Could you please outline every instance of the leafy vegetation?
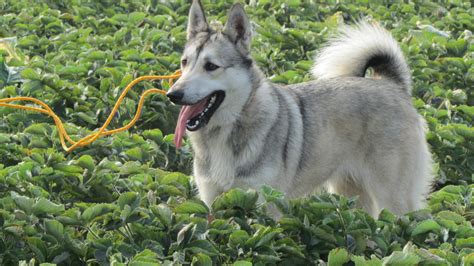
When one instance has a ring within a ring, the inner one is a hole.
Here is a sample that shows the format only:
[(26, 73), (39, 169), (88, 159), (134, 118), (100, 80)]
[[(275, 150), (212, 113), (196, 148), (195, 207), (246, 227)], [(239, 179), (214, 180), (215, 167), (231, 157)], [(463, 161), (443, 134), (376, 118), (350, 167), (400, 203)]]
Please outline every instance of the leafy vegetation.
[[(376, 220), (354, 206), (354, 199), (325, 194), (289, 201), (279, 192), (265, 186), (261, 191), (232, 190), (220, 196), (210, 209), (198, 199), (190, 173), (190, 147), (177, 151), (171, 141), (178, 110), (159, 95), (150, 98), (138, 124), (129, 132), (100, 139), (89, 147), (67, 154), (62, 151), (53, 122), (44, 115), (0, 107), (0, 265), (50, 263), (65, 265), (100, 264), (123, 265), (184, 264), (205, 265), (231, 263), (238, 265), (289, 264), (422, 265), (474, 265), (473, 197), (474, 161), (473, 129), (474, 107), (474, 59), (472, 7), (469, 1), (398, 3), (382, 5), (360, 0), (353, 4), (316, 4), (312, 1), (251, 0), (246, 7), (255, 27), (254, 56), (266, 74), (275, 82), (292, 83), (308, 80), (312, 57), (338, 24), (370, 16), (389, 29), (400, 43), (412, 68), (414, 81), (413, 100), (420, 113), (426, 118), (429, 129), (428, 138), (434, 157), (437, 180), (427, 208), (397, 217), (385, 209)], [(45, 100), (66, 123), (68, 132), (78, 138), (92, 131), (104, 122), (121, 90), (132, 79), (141, 75), (170, 73), (178, 68), (180, 53), (185, 41), (188, 1), (54, 1), (35, 2), (6, 0), (0, 4), (0, 38), (14, 37), (0, 43), (0, 97), (30, 96)], [(133, 116), (140, 90), (156, 86), (168, 88), (166, 81), (160, 84), (144, 83), (128, 96), (110, 127), (125, 125)], [(232, 2), (203, 1), (209, 17), (223, 22)], [(276, 207), (282, 211), (282, 217), (276, 221), (267, 215), (265, 209)]]

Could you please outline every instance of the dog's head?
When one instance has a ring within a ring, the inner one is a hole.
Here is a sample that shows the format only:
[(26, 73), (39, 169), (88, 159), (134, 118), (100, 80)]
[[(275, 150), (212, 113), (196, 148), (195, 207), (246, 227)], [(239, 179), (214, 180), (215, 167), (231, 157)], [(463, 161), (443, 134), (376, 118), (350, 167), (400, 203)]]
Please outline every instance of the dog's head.
[(226, 23), (223, 30), (211, 29), (206, 20), (202, 6), (199, 0), (194, 0), (190, 8), (187, 32), (187, 42), (181, 60), (182, 76), (166, 94), (174, 104), (183, 105), (178, 122), (177, 130), (184, 134), (184, 127), (191, 131), (195, 131), (205, 126), (209, 123), (215, 123), (222, 124), (229, 120), (230, 116), (235, 116), (234, 112), (239, 112), (244, 103), (247, 99), (251, 89), (251, 77), (249, 69), (253, 66), (250, 56), (251, 29), (249, 21), (243, 7), (239, 4), (235, 4), (231, 9)]

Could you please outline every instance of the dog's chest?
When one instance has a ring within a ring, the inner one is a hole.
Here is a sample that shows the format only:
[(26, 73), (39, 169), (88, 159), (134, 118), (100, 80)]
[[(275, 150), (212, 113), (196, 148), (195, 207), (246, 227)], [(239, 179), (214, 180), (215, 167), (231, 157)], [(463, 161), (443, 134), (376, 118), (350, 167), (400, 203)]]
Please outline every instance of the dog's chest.
[(206, 179), (218, 185), (223, 189), (229, 189), (232, 185), (235, 174), (235, 159), (233, 154), (231, 145), (229, 143), (227, 132), (222, 132), (225, 130), (220, 130), (214, 134), (190, 134), (190, 136), (194, 151), (194, 177)]

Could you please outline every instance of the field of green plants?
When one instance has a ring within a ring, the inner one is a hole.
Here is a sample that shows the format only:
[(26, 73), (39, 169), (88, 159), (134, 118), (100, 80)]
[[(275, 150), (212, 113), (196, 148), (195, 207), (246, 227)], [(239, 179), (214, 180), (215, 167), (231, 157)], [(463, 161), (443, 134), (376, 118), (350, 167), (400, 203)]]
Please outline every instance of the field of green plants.
[[(100, 139), (91, 145), (68, 154), (62, 150), (53, 120), (45, 115), (0, 107), (0, 265), (110, 265), (220, 265), (224, 264), (245, 265), (283, 264), (288, 265), (474, 265), (474, 142), (474, 35), (473, 7), (469, 1), (451, 1), (379, 4), (364, 0), (349, 4), (334, 2), (322, 4), (318, 1), (249, 0), (245, 6), (255, 29), (253, 56), (270, 79), (280, 83), (296, 83), (311, 79), (309, 71), (315, 51), (341, 23), (352, 23), (363, 17), (371, 17), (390, 30), (401, 45), (414, 74), (413, 102), (429, 126), (428, 140), (433, 154), (436, 178), (427, 208), (398, 217), (384, 209), (376, 219), (353, 207), (355, 200), (336, 195), (322, 194), (290, 201), (268, 186), (256, 191), (232, 190), (220, 196), (210, 209), (196, 197), (196, 189), (191, 176), (191, 146), (176, 151), (171, 139), (179, 110), (160, 95), (149, 97), (139, 123), (129, 131)], [(29, 96), (44, 100), (66, 123), (67, 130), (76, 140), (102, 126), (121, 90), (132, 80), (140, 75), (169, 74), (177, 69), (184, 44), (189, 1), (180, 0), (164, 1), (153, 0), (47, 1), (8, 0), (0, 2), (0, 97)], [(157, 87), (167, 89), (170, 85), (166, 81), (159, 83), (143, 82), (127, 97), (109, 128), (116, 128), (129, 122), (135, 113), (139, 94), (146, 88)], [(204, 0), (203, 4), (209, 19), (224, 22), (232, 1)], [(265, 211), (269, 205), (276, 205), (284, 215), (278, 220), (272, 219)]]

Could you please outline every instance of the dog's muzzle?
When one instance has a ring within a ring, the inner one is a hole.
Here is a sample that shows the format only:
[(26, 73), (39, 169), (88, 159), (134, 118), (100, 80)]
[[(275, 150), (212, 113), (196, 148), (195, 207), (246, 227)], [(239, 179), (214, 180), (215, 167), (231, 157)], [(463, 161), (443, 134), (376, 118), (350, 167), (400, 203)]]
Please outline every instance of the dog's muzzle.
[(173, 91), (169, 91), (166, 95), (169, 99), (172, 102), (176, 104), (182, 104), (182, 100), (184, 97), (184, 92), (183, 92), (179, 90), (175, 90)]

